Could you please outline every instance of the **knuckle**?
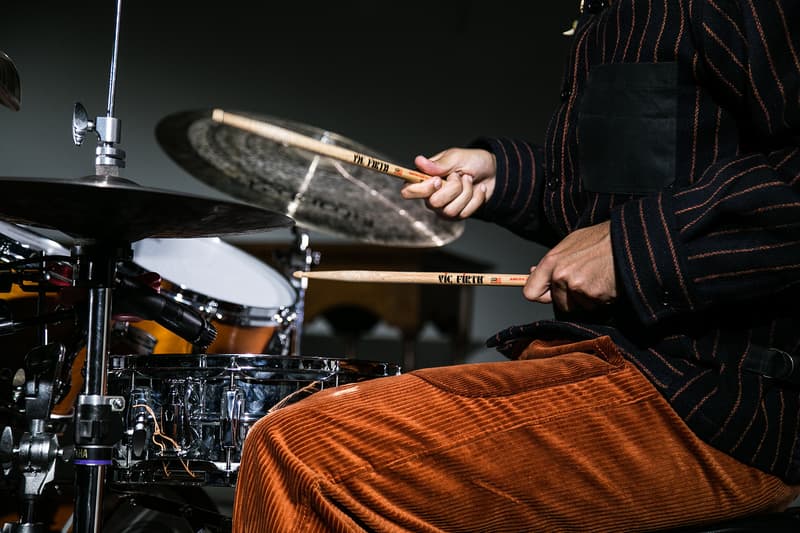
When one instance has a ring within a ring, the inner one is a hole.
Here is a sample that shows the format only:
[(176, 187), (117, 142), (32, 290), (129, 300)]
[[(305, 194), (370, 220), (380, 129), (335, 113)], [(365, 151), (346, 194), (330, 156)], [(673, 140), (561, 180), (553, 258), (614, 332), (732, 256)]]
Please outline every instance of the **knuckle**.
[(444, 214), (450, 217), (456, 217), (460, 214), (460, 210), (457, 205), (452, 204), (447, 204), (442, 211)]
[(439, 195), (434, 195), (429, 198), (429, 205), (435, 209), (440, 209), (446, 206), (446, 199)]

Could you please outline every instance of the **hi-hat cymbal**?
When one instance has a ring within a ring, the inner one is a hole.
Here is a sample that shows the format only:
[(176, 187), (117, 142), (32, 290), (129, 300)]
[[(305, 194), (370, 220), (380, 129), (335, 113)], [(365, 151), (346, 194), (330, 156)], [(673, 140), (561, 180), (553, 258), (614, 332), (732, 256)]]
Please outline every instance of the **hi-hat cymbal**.
[[(464, 222), (445, 220), (427, 208), (422, 200), (404, 200), (399, 193), (403, 182), (391, 176), (329, 158), (294, 146), (288, 146), (241, 129), (213, 121), (211, 109), (175, 113), (162, 119), (155, 130), (162, 149), (190, 174), (211, 186), (236, 198), (290, 216), (299, 226), (342, 237), (374, 244), (415, 247), (441, 246), (459, 237), (464, 229)], [(310, 138), (389, 161), (386, 157), (340, 135), (321, 129), (281, 119), (237, 111), (236, 113), (295, 132)]]
[(4, 105), (17, 112), (20, 107), (20, 81), (18, 73), (14, 63), (8, 55), (0, 50), (0, 104)]
[(131, 242), (150, 237), (205, 237), (241, 234), (289, 226), (294, 222), (290, 218), (260, 207), (229, 201), (207, 198), (170, 191), (142, 187), (127, 179), (104, 176), (88, 176), (76, 180), (0, 177), (0, 190), (3, 194), (0, 200), (0, 220), (58, 230), (77, 238), (109, 242)]

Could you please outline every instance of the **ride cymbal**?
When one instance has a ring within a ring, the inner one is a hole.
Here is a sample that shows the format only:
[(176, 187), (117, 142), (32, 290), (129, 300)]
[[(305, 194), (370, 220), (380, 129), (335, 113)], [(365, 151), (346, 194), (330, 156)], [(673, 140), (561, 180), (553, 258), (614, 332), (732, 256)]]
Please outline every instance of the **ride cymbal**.
[[(174, 113), (161, 120), (156, 129), (157, 140), (168, 155), (189, 173), (214, 188), (236, 198), (289, 216), (300, 226), (329, 234), (373, 244), (414, 247), (431, 247), (444, 245), (460, 236), (464, 228), (464, 222), (445, 220), (427, 208), (422, 200), (404, 200), (399, 193), (403, 182), (393, 177), (360, 166), (352, 165), (300, 148), (283, 144), (247, 131), (212, 120), (212, 110), (197, 110)], [(360, 153), (372, 154), (378, 159), (389, 160), (365, 147), (338, 134), (314, 127), (262, 115), (235, 112), (241, 115), (278, 126), (325, 143), (341, 146)]]

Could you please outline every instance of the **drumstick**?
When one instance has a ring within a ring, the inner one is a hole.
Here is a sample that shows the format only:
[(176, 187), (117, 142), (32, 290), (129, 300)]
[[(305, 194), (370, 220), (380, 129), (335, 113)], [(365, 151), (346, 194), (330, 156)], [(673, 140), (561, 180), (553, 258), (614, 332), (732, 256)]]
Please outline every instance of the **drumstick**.
[(338, 146), (325, 143), (312, 138), (278, 126), (239, 115), (227, 112), (221, 109), (214, 109), (212, 113), (212, 120), (250, 132), (277, 142), (293, 146), (382, 173), (394, 176), (413, 183), (421, 182), (431, 177), (424, 173), (398, 166), (394, 164)]
[(444, 285), (474, 285), (497, 286), (524, 286), (528, 278), (527, 274), (468, 273), (446, 272), (415, 272), (393, 271), (347, 270), (340, 270), (336, 271), (316, 271), (312, 272), (298, 271), (293, 272), (294, 277), (300, 279), (304, 278), (354, 282), (403, 283), (437, 284)]

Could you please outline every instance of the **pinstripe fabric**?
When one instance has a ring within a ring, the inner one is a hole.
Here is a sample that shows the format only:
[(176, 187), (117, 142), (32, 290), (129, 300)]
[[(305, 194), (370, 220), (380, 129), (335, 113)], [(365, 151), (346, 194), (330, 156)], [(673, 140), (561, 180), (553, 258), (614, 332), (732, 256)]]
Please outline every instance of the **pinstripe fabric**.
[[(622, 293), (610, 316), (556, 316), (557, 320), (509, 328), (488, 342), (506, 352), (521, 339), (611, 336), (629, 359), (652, 382), (701, 439), (740, 460), (792, 483), (800, 483), (800, 392), (743, 369), (745, 357), (771, 347), (800, 356), (800, 2), (792, 0), (618, 0), (599, 13), (583, 15), (578, 26), (564, 80), (563, 102), (551, 120), (543, 147), (512, 139), (483, 139), (477, 144), (491, 149), (497, 157), (498, 177), (494, 195), (479, 215), (529, 239), (552, 244), (572, 230), (610, 219), (616, 270)], [(577, 169), (582, 147), (578, 108), (591, 70), (601, 64), (675, 62), (688, 87), (678, 97), (675, 183), (656, 194), (644, 196), (586, 192)]]

